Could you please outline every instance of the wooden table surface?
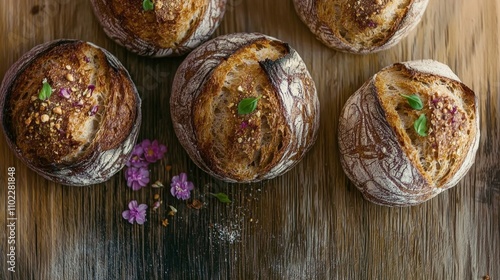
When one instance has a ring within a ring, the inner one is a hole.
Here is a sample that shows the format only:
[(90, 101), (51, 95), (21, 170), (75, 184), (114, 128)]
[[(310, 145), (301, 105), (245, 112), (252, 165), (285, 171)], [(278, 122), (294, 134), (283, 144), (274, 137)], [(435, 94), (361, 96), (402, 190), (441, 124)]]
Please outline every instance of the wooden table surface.
[[(215, 35), (239, 32), (261, 32), (289, 42), (301, 55), (315, 80), (321, 105), (321, 123), (318, 141), (302, 162), (284, 176), (257, 184), (227, 184), (211, 178), (193, 164), (175, 137), (169, 111), (169, 97), (173, 76), (183, 58), (143, 58), (128, 52), (105, 36), (93, 14), (88, 0), (5, 0), (0, 3), (0, 77), (24, 53), (36, 45), (56, 38), (76, 38), (96, 43), (114, 53), (128, 69), (140, 92), (143, 102), (143, 121), (139, 139), (158, 139), (169, 147), (167, 158), (151, 167), (152, 181), (159, 179), (168, 185), (172, 176), (185, 171), (196, 186), (194, 197), (205, 203), (202, 209), (193, 209), (169, 195), (169, 188), (159, 189), (148, 188), (135, 192), (128, 188), (122, 171), (105, 183), (84, 188), (62, 186), (46, 180), (24, 166), (7, 147), (4, 137), (0, 137), (0, 279), (483, 279), (486, 275), (500, 280), (500, 113), (500, 71), (498, 67), (500, 60), (500, 0), (431, 0), (422, 21), (414, 31), (396, 47), (380, 53), (362, 56), (337, 52), (322, 45), (297, 17), (291, 0), (228, 0), (226, 15)], [(480, 97), (481, 139), (475, 163), (467, 175), (456, 187), (421, 205), (409, 208), (387, 208), (368, 203), (345, 176), (340, 165), (337, 138), (338, 116), (345, 101), (367, 79), (381, 68), (394, 62), (430, 58), (446, 63)], [(15, 167), (16, 189), (16, 273), (8, 272), (7, 183), (7, 167)], [(121, 216), (131, 198), (150, 205), (156, 192), (164, 202), (158, 212), (148, 212), (148, 221), (142, 226), (129, 224)], [(207, 194), (219, 191), (227, 193), (232, 200), (231, 204), (222, 204)], [(179, 210), (174, 217), (168, 216), (168, 204)], [(170, 219), (167, 228), (160, 224), (164, 218)]]

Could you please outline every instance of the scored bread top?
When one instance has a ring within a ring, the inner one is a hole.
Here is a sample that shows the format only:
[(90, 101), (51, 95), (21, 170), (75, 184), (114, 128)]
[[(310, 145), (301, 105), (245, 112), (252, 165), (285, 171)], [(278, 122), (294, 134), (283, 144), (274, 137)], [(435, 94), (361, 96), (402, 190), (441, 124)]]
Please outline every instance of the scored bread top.
[(144, 11), (142, 1), (92, 0), (94, 10), (106, 33), (125, 47), (141, 55), (163, 56), (168, 55), (180, 55), (190, 50), (208, 38), (218, 25), (219, 20), (223, 17), (226, 0), (162, 0), (152, 1), (154, 5), (152, 10)]
[[(288, 142), (291, 135), (284, 116), (274, 112), (280, 105), (277, 93), (259, 62), (268, 59), (275, 61), (289, 52), (284, 44), (264, 39), (254, 42), (241, 48), (215, 69), (203, 89), (204, 93), (197, 98), (193, 112), (195, 131), (198, 137), (198, 145), (204, 152), (205, 161), (212, 162), (211, 168), (218, 172), (227, 172), (228, 176), (242, 180), (247, 180), (276, 164), (283, 154), (283, 142)], [(251, 97), (260, 98), (254, 113), (238, 115), (238, 104), (240, 100)]]
[[(405, 206), (416, 205), (428, 200), (445, 190), (456, 185), (472, 166), (479, 142), (479, 116), (477, 96), (444, 64), (431, 60), (397, 63), (383, 69), (370, 79), (347, 100), (340, 115), (338, 140), (342, 166), (346, 174), (361, 192), (366, 199), (374, 203), (389, 206)], [(402, 94), (408, 96), (417, 95), (422, 102), (422, 109), (411, 106), (409, 102)], [(425, 116), (426, 124), (417, 134), (415, 123), (421, 116)]]
[[(316, 140), (319, 123), (319, 104), (314, 83), (299, 55), (286, 44), (274, 38), (256, 33), (239, 33), (222, 36), (207, 42), (192, 52), (180, 66), (174, 79), (170, 104), (172, 119), (177, 137), (195, 163), (205, 171), (218, 178), (230, 182), (253, 182), (273, 178), (287, 171), (301, 159)], [(242, 99), (260, 97), (255, 110), (249, 114), (238, 114), (237, 107)]]
[[(116, 148), (128, 137), (137, 115), (135, 88), (125, 72), (114, 67), (101, 49), (84, 42), (63, 42), (39, 54), (31, 60), (29, 64), (17, 74), (6, 99), (7, 116), (6, 127), (12, 134), (12, 138), (25, 160), (38, 167), (59, 166), (68, 166), (89, 156), (89, 152), (99, 152)], [(38, 96), (45, 81), (53, 91), (48, 99), (43, 100)]]
[(368, 48), (384, 44), (395, 30), (407, 12), (412, 0), (357, 0), (353, 1), (349, 0), (320, 0), (317, 5), (319, 20), (327, 24), (336, 35), (347, 43), (352, 45), (357, 48)]
[(310, 0), (294, 0), (296, 9), (301, 18), (318, 37), (327, 45), (345, 51), (360, 53), (367, 53), (386, 49), (395, 44), (412, 29), (417, 25), (425, 10), (428, 0)]
[[(374, 80), (381, 105), (385, 112), (387, 120), (395, 132), (402, 147), (409, 158), (414, 162), (421, 173), (436, 187), (444, 186), (461, 166), (469, 149), (474, 142), (476, 131), (475, 95), (471, 90), (458, 81), (444, 77), (436, 77), (426, 73), (419, 73), (407, 68), (402, 64), (395, 64), (394, 66), (384, 69), (377, 74)], [(414, 127), (414, 123), (421, 115), (425, 115), (427, 119), (427, 136), (419, 136)], [(422, 101), (424, 106), (422, 110), (416, 110), (411, 107), (406, 98), (400, 94), (409, 95), (417, 94)]]
[[(418, 73), (406, 67), (402, 64), (396, 64), (377, 73), (374, 80), (381, 106), (385, 112), (387, 120), (397, 136), (402, 148), (406, 154), (424, 176), (436, 187), (444, 186), (462, 165), (466, 155), (474, 142), (476, 131), (476, 102), (474, 93), (459, 81), (443, 77), (437, 77), (427, 73)], [(425, 115), (427, 119), (427, 136), (419, 136), (414, 127), (414, 123), (421, 115)], [(416, 110), (411, 107), (406, 98), (400, 94), (409, 95), (417, 94), (422, 101), (424, 106), (422, 110)]]

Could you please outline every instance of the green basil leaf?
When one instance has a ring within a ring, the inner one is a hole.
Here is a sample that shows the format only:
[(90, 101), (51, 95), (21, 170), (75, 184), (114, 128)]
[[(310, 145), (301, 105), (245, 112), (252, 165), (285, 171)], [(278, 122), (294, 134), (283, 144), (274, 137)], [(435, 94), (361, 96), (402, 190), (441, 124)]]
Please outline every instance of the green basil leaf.
[(209, 194), (217, 198), (220, 202), (225, 203), (231, 203), (231, 201), (226, 194), (222, 193), (216, 193), (218, 194), (211, 193)]
[(245, 114), (249, 114), (253, 112), (256, 109), (258, 101), (262, 96), (258, 96), (260, 97), (256, 97), (246, 98), (240, 101), (238, 105), (238, 114), (242, 115)]
[(50, 85), (48, 83), (46, 79), (44, 79), (43, 82), (42, 88), (39, 93), (39, 98), (40, 100), (44, 100), (48, 99), (51, 95), (52, 93), (52, 89)]
[(143, 3), (143, 9), (146, 11), (153, 10), (154, 8), (154, 3), (150, 0), (144, 0)]
[(414, 123), (414, 128), (418, 135), (419, 134), (421, 136), (427, 136), (427, 119), (425, 115), (423, 113)]
[(421, 99), (420, 98), (417, 94), (410, 95), (410, 96), (402, 94), (401, 95), (401, 96), (406, 98), (409, 104), (413, 109), (420, 110), (423, 108), (423, 104)]

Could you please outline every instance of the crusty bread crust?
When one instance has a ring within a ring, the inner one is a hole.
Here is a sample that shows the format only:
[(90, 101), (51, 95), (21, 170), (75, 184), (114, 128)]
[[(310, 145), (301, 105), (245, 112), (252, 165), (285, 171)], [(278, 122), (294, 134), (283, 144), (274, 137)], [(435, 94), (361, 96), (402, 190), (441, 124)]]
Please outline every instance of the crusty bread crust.
[[(110, 53), (92, 44), (73, 40), (59, 40), (37, 46), (25, 55), (9, 69), (4, 79), (0, 93), (2, 109), (0, 115), (7, 141), (16, 154), (31, 168), (47, 178), (68, 185), (87, 185), (105, 181), (122, 168), (135, 142), (140, 124), (140, 101), (137, 91), (126, 70)], [(44, 80), (50, 85), (53, 91), (48, 99), (43, 100), (38, 97)]]
[[(345, 172), (353, 183), (358, 187), (366, 199), (375, 203), (388, 206), (406, 206), (418, 204), (457, 184), (473, 164), (479, 141), (479, 120), (478, 103), (476, 95), (456, 77), (446, 65), (434, 61), (429, 60), (394, 64), (381, 70), (369, 80), (349, 98), (342, 111), (339, 126), (339, 147), (341, 154), (341, 162)], [(419, 136), (414, 129), (413, 124), (420, 114), (426, 114), (428, 127), (427, 136)], [(406, 99), (399, 94), (418, 94), (423, 102), (424, 108), (418, 111), (410, 107)]]
[(141, 1), (91, 0), (94, 11), (106, 34), (115, 41), (129, 50), (140, 55), (157, 57), (182, 55), (190, 51), (200, 44), (208, 39), (218, 26), (223, 16), (225, 9), (226, 0), (154, 0), (154, 10), (144, 11)]
[[(230, 182), (254, 182), (275, 177), (282, 174), (298, 163), (316, 140), (319, 123), (319, 104), (314, 83), (299, 55), (286, 44), (272, 37), (254, 33), (242, 33), (222, 36), (203, 44), (189, 55), (179, 68), (174, 79), (170, 104), (172, 118), (176, 135), (194, 162), (206, 172), (220, 179)], [(255, 111), (247, 115), (238, 115), (237, 110), (238, 102), (244, 98), (262, 96)]]
[(300, 18), (319, 39), (328, 46), (341, 51), (361, 54), (377, 52), (392, 47), (407, 35), (419, 22), (423, 15), (429, 0), (358, 0), (354, 1), (346, 0), (294, 0), (295, 8)]

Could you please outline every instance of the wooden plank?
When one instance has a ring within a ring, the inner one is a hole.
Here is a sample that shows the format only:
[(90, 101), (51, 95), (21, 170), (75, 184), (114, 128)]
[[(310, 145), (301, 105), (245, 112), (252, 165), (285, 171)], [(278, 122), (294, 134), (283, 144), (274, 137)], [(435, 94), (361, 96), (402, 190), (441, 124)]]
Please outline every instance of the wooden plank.
[[(479, 279), (488, 274), (494, 279), (500, 278), (500, 111), (499, 29), (500, 2), (495, 0), (451, 0), (431, 1), (420, 25), (396, 47), (381, 53), (363, 56), (341, 53), (329, 49), (317, 41), (296, 15), (291, 1), (228, 0), (226, 15), (216, 35), (238, 32), (261, 32), (289, 42), (303, 57), (317, 85), (321, 106), (321, 126), (317, 143), (301, 163), (284, 176), (258, 184), (241, 185), (227, 184), (213, 179), (198, 169), (189, 159), (174, 135), (169, 110), (170, 87), (176, 70), (183, 58), (142, 58), (128, 52), (106, 37), (97, 22), (87, 0), (53, 0), (40, 2), (5, 0), (0, 5), (0, 73), (2, 77), (10, 66), (24, 53), (36, 45), (56, 38), (76, 38), (93, 42), (114, 53), (129, 70), (140, 91), (143, 102), (144, 118), (140, 138), (157, 138), (169, 147), (167, 159), (152, 168), (153, 180), (160, 179), (167, 184), (172, 176), (186, 170), (197, 187), (194, 195), (208, 204), (200, 210), (191, 209), (170, 196), (168, 189), (144, 189), (136, 193), (127, 188), (122, 172), (104, 184), (83, 188), (71, 188), (48, 182), (21, 164), (7, 147), (4, 137), (0, 137), (0, 242), (1, 279), (402, 279)], [(479, 95), (481, 106), (481, 142), (475, 165), (458, 186), (419, 206), (408, 208), (386, 208), (367, 203), (343, 173), (338, 157), (337, 137), (338, 115), (347, 98), (367, 79), (381, 68), (394, 62), (431, 57), (447, 64)], [(16, 273), (7, 271), (7, 167), (16, 167), (16, 246)], [(160, 214), (148, 213), (148, 222), (143, 226), (132, 226), (122, 219), (121, 213), (132, 198), (151, 205), (154, 193), (159, 193), (164, 201)], [(234, 201), (229, 205), (224, 205), (209, 197), (208, 192), (225, 191)], [(167, 205), (174, 205), (179, 211), (166, 228), (161, 226), (161, 219), (167, 216)], [(172, 165), (171, 172), (165, 171), (165, 165)]]

